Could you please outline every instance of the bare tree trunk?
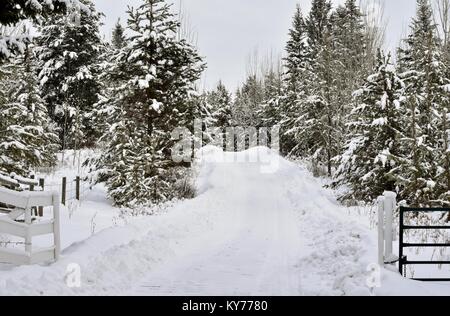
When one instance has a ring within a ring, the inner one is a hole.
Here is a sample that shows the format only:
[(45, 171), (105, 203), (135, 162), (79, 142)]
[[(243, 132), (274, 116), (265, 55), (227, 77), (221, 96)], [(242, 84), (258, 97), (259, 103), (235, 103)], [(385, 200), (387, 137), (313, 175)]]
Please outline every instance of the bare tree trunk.
[(450, 39), (450, 0), (435, 0), (434, 13), (435, 24), (437, 25), (438, 31), (441, 38), (443, 42), (444, 47), (448, 46)]
[(385, 17), (385, 4), (384, 0), (360, 0), (360, 8), (363, 13), (363, 17), (364, 21), (366, 37), (367, 48), (366, 50), (367, 54), (365, 62), (365, 67), (368, 67), (367, 71), (371, 72), (374, 63), (376, 54), (378, 50), (382, 47), (385, 42), (385, 37), (387, 26), (387, 21)]

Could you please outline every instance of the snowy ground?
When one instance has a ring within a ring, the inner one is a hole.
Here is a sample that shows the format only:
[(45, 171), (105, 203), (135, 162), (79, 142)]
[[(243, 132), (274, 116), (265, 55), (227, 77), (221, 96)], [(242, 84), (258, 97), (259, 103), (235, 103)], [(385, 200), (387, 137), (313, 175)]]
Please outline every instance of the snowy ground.
[[(323, 189), (321, 181), (312, 177), (307, 170), (269, 153), (267, 149), (260, 148), (241, 153), (222, 153), (211, 147), (203, 150), (207, 158), (218, 157), (225, 161), (203, 161), (199, 166), (198, 184), (199, 196), (192, 200), (177, 203), (153, 216), (141, 217), (124, 217), (106, 200), (104, 190), (101, 186), (88, 193), (80, 206), (63, 210), (62, 237), (64, 249), (61, 260), (54, 264), (18, 267), (0, 265), (0, 295), (7, 295), (186, 295), (450, 295), (450, 284), (427, 284), (403, 279), (396, 272), (381, 271), (381, 286), (371, 290), (367, 284), (371, 275), (367, 268), (376, 261), (376, 232), (371, 227), (367, 216), (338, 205), (331, 191)], [(81, 288), (69, 288), (65, 281), (68, 266), (73, 263), (81, 265)], [(241, 162), (258, 153), (265, 162), (254, 163)], [(266, 173), (267, 161), (279, 167), (272, 173)]]

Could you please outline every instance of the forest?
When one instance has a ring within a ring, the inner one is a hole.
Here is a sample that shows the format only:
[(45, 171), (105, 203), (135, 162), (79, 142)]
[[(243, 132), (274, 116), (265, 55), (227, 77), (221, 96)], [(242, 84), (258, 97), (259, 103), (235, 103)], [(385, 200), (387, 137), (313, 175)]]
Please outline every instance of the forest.
[[(163, 0), (143, 0), (138, 8), (129, 8), (127, 22), (118, 21), (108, 41), (99, 33), (102, 16), (91, 0), (42, 0), (24, 1), (2, 0), (0, 11), (0, 178), (31, 177), (38, 167), (56, 165), (58, 151), (98, 148), (102, 153), (84, 162), (91, 170), (90, 181), (105, 183), (110, 197), (118, 207), (156, 204), (188, 195), (177, 184), (180, 178), (190, 177), (190, 165), (175, 163), (170, 155), (174, 142), (170, 133), (177, 127), (192, 128), (195, 119), (202, 119), (204, 135), (216, 127), (280, 127), (281, 154), (292, 160), (306, 162), (316, 177), (329, 177), (330, 187), (337, 189), (343, 203), (372, 202), (385, 191), (395, 191), (404, 204), (418, 206), (450, 206), (450, 29), (449, 0), (417, 0), (417, 9), (406, 36), (393, 52), (383, 50), (385, 29), (382, 19), (354, 0), (346, 0), (343, 5), (335, 6), (328, 0), (312, 0), (310, 12), (304, 12), (299, 5), (294, 13), (288, 41), (281, 57), (251, 58), (247, 79), (236, 91), (231, 91), (221, 82), (212, 90), (202, 89), (201, 77), (208, 64), (170, 3)], [(210, 140), (206, 136), (201, 143), (208, 146)]]

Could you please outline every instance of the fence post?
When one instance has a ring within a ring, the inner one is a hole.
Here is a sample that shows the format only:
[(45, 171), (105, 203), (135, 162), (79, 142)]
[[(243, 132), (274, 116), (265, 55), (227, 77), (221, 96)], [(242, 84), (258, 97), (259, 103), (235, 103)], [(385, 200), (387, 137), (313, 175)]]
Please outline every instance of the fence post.
[(32, 247), (32, 239), (31, 235), (30, 226), (32, 222), (32, 209), (29, 207), (27, 207), (25, 211), (25, 223), (27, 226), (25, 240), (25, 250), (29, 256), (31, 261)]
[(403, 251), (404, 231), (404, 212), (402, 207), (401, 207), (399, 212), (400, 212), (399, 216), (399, 220), (400, 224), (399, 233), (399, 271), (402, 276), (404, 276), (403, 271), (403, 260), (404, 260), (403, 255)]
[(390, 262), (396, 261), (393, 254), (393, 213), (396, 206), (396, 199), (397, 195), (393, 192), (389, 192), (385, 191), (384, 194), (384, 201), (385, 223), (385, 232), (384, 230), (385, 238), (385, 261)]
[[(34, 185), (32, 184), (29, 185), (29, 190), (32, 191), (34, 191)], [(29, 178), (34, 179), (35, 179), (35, 176), (33, 175)]]
[(60, 237), (60, 202), (59, 204), (60, 199), (59, 194), (55, 193), (54, 192), (53, 199), (53, 213), (54, 221), (53, 226), (54, 224), (53, 231), (54, 235), (55, 255), (55, 260), (58, 260), (60, 255), (61, 248)]
[(381, 267), (385, 266), (384, 265), (385, 260), (384, 255), (384, 237), (385, 239), (384, 233), (385, 221), (384, 204), (384, 200), (385, 200), (383, 196), (378, 197), (378, 262)]
[(78, 200), (79, 202), (80, 198), (80, 178), (81, 177), (77, 176), (75, 182), (76, 180), (76, 200)]
[(68, 178), (64, 177), (62, 179), (62, 190), (61, 197), (62, 201), (61, 199), (63, 205), (66, 205), (66, 193), (67, 183), (67, 179)]
[[(39, 179), (39, 185), (42, 189), (42, 191), (45, 191), (45, 179), (41, 179), (43, 178)], [(43, 208), (44, 210), (43, 206), (39, 206), (38, 211), (38, 215), (39, 217), (43, 217)]]
[[(37, 207), (32, 207), (31, 209), (31, 213), (32, 217), (34, 213), (34, 216), (38, 216), (38, 212)], [(29, 184), (29, 191), (32, 192), (34, 191), (35, 187), (33, 184)], [(31, 175), (30, 178), (31, 179), (35, 179), (35, 175)]]

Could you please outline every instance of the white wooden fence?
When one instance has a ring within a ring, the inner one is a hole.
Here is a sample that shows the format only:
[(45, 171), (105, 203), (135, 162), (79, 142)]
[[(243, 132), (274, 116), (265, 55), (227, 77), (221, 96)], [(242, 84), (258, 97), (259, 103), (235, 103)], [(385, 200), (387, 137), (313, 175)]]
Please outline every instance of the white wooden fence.
[(397, 195), (393, 192), (384, 192), (384, 194), (378, 198), (378, 257), (379, 265), (383, 266), (386, 264), (391, 264), (395, 263), (399, 258), (393, 254), (393, 219), (394, 211), (396, 208), (397, 203), (396, 202)]
[[(60, 198), (58, 193), (48, 192), (18, 192), (0, 187), (0, 203), (8, 206), (11, 210), (8, 214), (0, 217), (0, 234), (7, 234), (24, 239), (24, 250), (4, 248), (0, 248), (0, 262), (15, 264), (34, 264), (58, 260), (60, 253)], [(53, 207), (53, 217), (51, 220), (41, 221), (37, 223), (32, 223), (32, 213), (33, 207)], [(48, 248), (34, 249), (32, 241), (34, 236), (48, 235), (53, 233), (53, 246)], [(24, 216), (23, 223), (16, 221), (20, 216)]]

